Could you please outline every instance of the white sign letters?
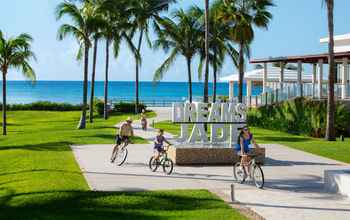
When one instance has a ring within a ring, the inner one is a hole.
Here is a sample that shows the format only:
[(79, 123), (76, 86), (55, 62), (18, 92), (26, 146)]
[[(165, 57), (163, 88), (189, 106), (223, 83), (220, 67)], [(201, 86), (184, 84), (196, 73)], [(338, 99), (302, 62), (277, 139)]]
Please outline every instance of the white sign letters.
[[(247, 116), (245, 111), (246, 107), (243, 103), (235, 104), (231, 104), (225, 103), (221, 104), (221, 116), (220, 113), (220, 105), (214, 102), (208, 111), (208, 103), (200, 103), (196, 104), (192, 103), (186, 103), (183, 105), (179, 103), (173, 103), (172, 108), (172, 123), (181, 123), (181, 137), (175, 135), (174, 140), (178, 142), (186, 142), (188, 135), (188, 124), (194, 124), (191, 134), (189, 138), (189, 142), (194, 142), (198, 140), (205, 142), (209, 142), (209, 141), (204, 128), (204, 123), (211, 124), (211, 142), (225, 142), (230, 134), (230, 137), (231, 143), (235, 143), (240, 130), (245, 124)], [(225, 124), (230, 124), (230, 133), (228, 128)], [(221, 135), (219, 138), (219, 131), (221, 131)]]

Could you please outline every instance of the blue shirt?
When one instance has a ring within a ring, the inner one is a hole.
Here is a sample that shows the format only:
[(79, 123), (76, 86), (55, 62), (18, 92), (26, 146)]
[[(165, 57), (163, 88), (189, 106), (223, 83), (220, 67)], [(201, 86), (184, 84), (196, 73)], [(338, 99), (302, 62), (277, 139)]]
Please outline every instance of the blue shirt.
[[(249, 152), (249, 144), (250, 144), (253, 137), (253, 136), (251, 133), (248, 140), (247, 140), (242, 136), (244, 135), (239, 136), (243, 139), (244, 151), (245, 152)], [(240, 151), (241, 149), (241, 145), (239, 142), (236, 147), (236, 152)]]
[[(163, 145), (164, 137), (163, 135), (161, 140), (159, 137), (160, 136), (155, 137), (157, 138), (157, 143), (156, 141), (154, 142), (155, 146), (161, 147)], [(159, 144), (157, 144), (158, 141)]]

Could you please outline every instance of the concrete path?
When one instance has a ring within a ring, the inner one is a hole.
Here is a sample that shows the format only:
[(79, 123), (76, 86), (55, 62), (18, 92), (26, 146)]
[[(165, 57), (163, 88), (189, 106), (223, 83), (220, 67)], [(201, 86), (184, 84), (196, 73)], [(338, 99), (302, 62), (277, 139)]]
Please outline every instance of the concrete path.
[[(332, 160), (276, 144), (261, 144), (266, 150), (266, 163), (263, 169), (265, 176), (265, 186), (263, 190), (256, 188), (251, 181), (241, 184), (233, 183), (232, 166), (175, 166), (172, 175), (165, 175), (160, 167), (155, 173), (151, 172), (148, 167), (149, 158), (153, 155), (153, 144), (137, 144), (128, 146), (129, 154), (125, 163), (120, 167), (110, 163), (109, 159), (113, 145), (75, 145), (71, 147), (91, 190), (116, 191), (135, 190), (133, 191), (146, 190), (197, 189), (207, 189), (215, 193), (225, 200), (229, 201), (231, 183), (235, 185), (235, 199), (244, 204), (263, 217), (269, 219), (350, 219), (350, 199), (339, 195), (325, 192), (323, 188), (323, 171), (329, 169), (350, 169), (350, 164)], [(136, 120), (133, 124), (135, 128), (135, 134), (144, 137), (152, 142), (156, 131), (149, 130), (145, 132), (139, 128)], [(161, 113), (157, 112), (159, 116), (154, 120), (169, 120), (170, 110), (161, 107)]]

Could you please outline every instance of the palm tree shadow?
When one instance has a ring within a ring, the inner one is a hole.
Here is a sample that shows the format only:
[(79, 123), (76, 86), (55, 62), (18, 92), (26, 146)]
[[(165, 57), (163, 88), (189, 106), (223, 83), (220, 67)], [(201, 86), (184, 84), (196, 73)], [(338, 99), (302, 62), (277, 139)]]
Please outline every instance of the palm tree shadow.
[(69, 151), (71, 150), (69, 147), (70, 144), (74, 144), (71, 142), (61, 141), (59, 142), (52, 142), (37, 144), (28, 144), (13, 146), (0, 147), (0, 150), (8, 150), (19, 149), (23, 150), (40, 151)]
[(278, 160), (268, 157), (266, 157), (264, 166), (299, 166), (304, 165), (321, 166), (341, 166), (341, 164), (329, 163), (310, 162), (306, 161), (294, 161)]

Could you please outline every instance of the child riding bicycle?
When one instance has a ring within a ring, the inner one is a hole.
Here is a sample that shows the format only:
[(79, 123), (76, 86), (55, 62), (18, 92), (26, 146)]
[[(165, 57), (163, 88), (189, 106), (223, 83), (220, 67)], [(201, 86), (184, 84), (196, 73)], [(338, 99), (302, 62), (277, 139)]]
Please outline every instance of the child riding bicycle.
[(158, 135), (155, 137), (154, 148), (155, 156), (152, 161), (152, 165), (154, 165), (156, 160), (160, 157), (160, 153), (164, 154), (165, 152), (163, 148), (162, 149), (163, 142), (167, 143), (168, 145), (172, 145), (164, 138), (163, 133), (164, 135), (164, 131), (165, 130), (161, 129), (158, 131)]
[(112, 162), (114, 161), (116, 156), (115, 153), (122, 141), (125, 143), (125, 148), (129, 143), (129, 133), (131, 133), (131, 144), (135, 143), (134, 142), (133, 132), (133, 128), (131, 125), (133, 121), (131, 117), (126, 118), (126, 122), (122, 124), (116, 138), (116, 144), (112, 152), (111, 161)]

